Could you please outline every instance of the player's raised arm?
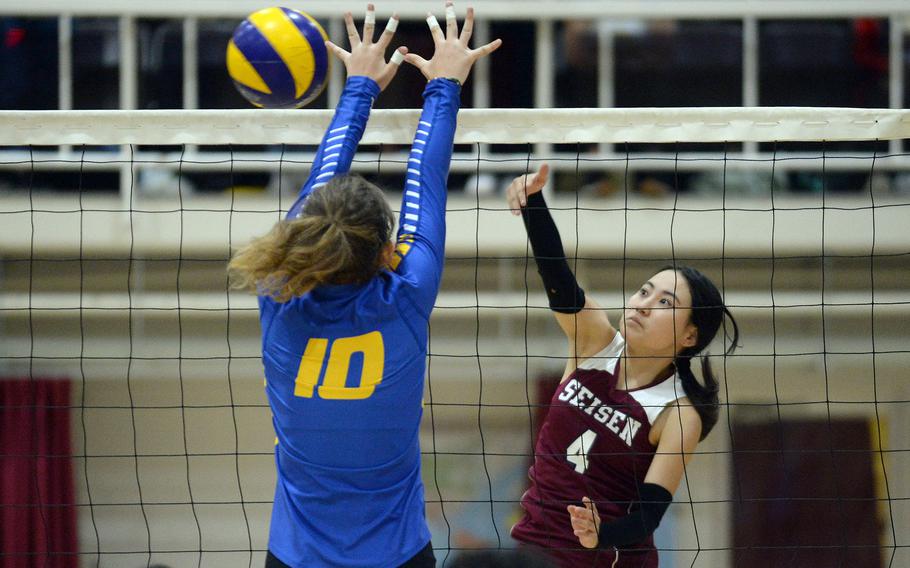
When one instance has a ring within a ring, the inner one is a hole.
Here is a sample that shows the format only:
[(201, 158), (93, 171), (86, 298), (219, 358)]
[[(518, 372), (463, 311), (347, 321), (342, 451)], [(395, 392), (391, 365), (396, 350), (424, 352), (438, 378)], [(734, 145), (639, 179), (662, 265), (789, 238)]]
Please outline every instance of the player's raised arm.
[(502, 44), (499, 39), (476, 49), (470, 49), (469, 43), (473, 28), (473, 9), (469, 7), (463, 28), (459, 34), (453, 2), (446, 2), (446, 23), (444, 32), (433, 14), (428, 14), (427, 20), (434, 42), (434, 54), (430, 61), (410, 52), (405, 60), (419, 69), (428, 81), (424, 94), (424, 104), (408, 160), (406, 182), (403, 194), (396, 251), (392, 264), (398, 273), (417, 282), (418, 302), (428, 316), (433, 306), (440, 282), (444, 259), (446, 191), (462, 83), (466, 80), (473, 65), (476, 61), (494, 51)]
[(521, 215), (531, 244), (536, 263), (548, 297), (550, 307), (569, 341), (570, 360), (567, 365), (567, 373), (575, 369), (579, 360), (592, 356), (611, 343), (616, 332), (603, 309), (591, 299), (586, 297), (567, 261), (559, 231), (541, 191), (548, 181), (549, 167), (543, 163), (536, 173), (519, 176), (507, 187), (506, 194), (508, 203), (513, 215)]
[(288, 218), (298, 217), (304, 201), (311, 190), (324, 184), (334, 176), (348, 171), (367, 122), (375, 98), (390, 82), (397, 72), (408, 49), (404, 47), (398, 48), (387, 63), (385, 53), (391, 41), (398, 24), (397, 15), (393, 15), (378, 40), (373, 41), (375, 18), (374, 5), (368, 4), (362, 37), (355, 27), (352, 14), (348, 12), (344, 15), (351, 52), (347, 51), (331, 42), (326, 42), (327, 47), (344, 63), (347, 71), (347, 80), (333, 118), (318, 148), (310, 174), (288, 214)]

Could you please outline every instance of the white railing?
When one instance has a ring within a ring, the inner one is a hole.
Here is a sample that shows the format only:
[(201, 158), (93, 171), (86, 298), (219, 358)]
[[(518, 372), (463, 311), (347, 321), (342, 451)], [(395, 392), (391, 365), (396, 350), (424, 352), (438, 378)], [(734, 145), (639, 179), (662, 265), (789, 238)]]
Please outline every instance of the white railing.
[[(614, 143), (629, 142), (670, 143), (682, 141), (705, 143), (717, 142), (898, 140), (910, 138), (910, 110), (785, 107), (762, 108), (704, 107), (667, 109), (466, 109), (460, 112), (454, 143), (521, 144), (541, 143), (562, 144), (599, 142)], [(103, 145), (132, 143), (154, 145), (193, 144), (285, 144), (319, 143), (332, 117), (332, 110), (298, 110), (288, 111), (255, 109), (224, 111), (199, 110), (195, 111), (0, 111), (0, 145)], [(409, 144), (415, 132), (420, 110), (374, 110), (360, 144)]]
[[(633, 0), (602, 2), (583, 0), (564, 1), (532, 0), (520, 3), (509, 0), (478, 0), (472, 3), (480, 16), (475, 33), (478, 42), (490, 39), (489, 23), (496, 21), (535, 21), (534, 106), (541, 109), (554, 107), (555, 81), (554, 46), (556, 23), (567, 19), (597, 21), (622, 20), (710, 19), (741, 20), (743, 33), (742, 98), (744, 106), (751, 107), (759, 103), (758, 24), (763, 19), (787, 19), (872, 17), (889, 19), (889, 108), (903, 108), (905, 85), (903, 55), (905, 37), (910, 29), (910, 2), (903, 0), (877, 0), (860, 3), (850, 0), (743, 0), (732, 2), (717, 0), (685, 1), (671, 0), (644, 2)], [(232, 18), (238, 20), (251, 12), (266, 6), (269, 2), (247, 0), (228, 2), (214, 0), (137, 2), (130, 0), (89, 0), (77, 3), (54, 0), (37, 0), (26, 3), (0, 3), (0, 16), (33, 17), (56, 17), (59, 25), (59, 106), (61, 110), (71, 110), (73, 98), (73, 19), (87, 17), (117, 18), (119, 57), (119, 97), (121, 109), (136, 109), (138, 101), (137, 19), (150, 17), (180, 19), (183, 23), (183, 107), (194, 110), (198, 104), (198, 34), (200, 22), (210, 19)], [(614, 101), (614, 32), (607, 26), (599, 26), (597, 34), (598, 82), (598, 104), (608, 108)], [(304, 6), (308, 13), (329, 23), (328, 32), (337, 39), (344, 34), (341, 15), (348, 10), (358, 13), (363, 10), (363, 1), (312, 0)], [(380, 2), (379, 13), (397, 11), (402, 19), (421, 20), (433, 4), (424, 0)], [(483, 108), (490, 100), (489, 61), (482, 61), (471, 78), (475, 105)], [(336, 65), (330, 78), (329, 101), (333, 105), (341, 89), (343, 79), (341, 65)], [(552, 155), (554, 139), (535, 141), (534, 153), (539, 156)], [(757, 157), (757, 143), (747, 138), (734, 138), (745, 142), (740, 156)], [(78, 152), (67, 145), (54, 155), (71, 162), (79, 160)], [(129, 167), (120, 165), (121, 187), (126, 187), (129, 179)], [(671, 161), (657, 160), (648, 167), (662, 169), (674, 167)], [(894, 138), (890, 146), (890, 154), (901, 153), (900, 141)], [(616, 158), (605, 143), (601, 148), (601, 156)], [(5, 115), (0, 121), (6, 132), (9, 119)], [(55, 143), (72, 144), (61, 140)]]
[[(654, 0), (646, 3), (636, 0), (614, 0), (607, 2), (584, 0), (566, 0), (559, 2), (548, 0), (525, 0), (520, 3), (509, 0), (460, 0), (457, 8), (473, 6), (483, 18), (494, 20), (544, 20), (617, 18), (674, 19), (725, 19), (745, 17), (774, 18), (879, 17), (910, 14), (910, 8), (904, 0), (874, 0), (858, 3), (853, 0), (740, 0), (736, 2), (725, 0)], [(0, 4), (0, 14), (17, 15), (56, 15), (64, 13), (81, 16), (181, 17), (185, 16), (216, 17), (242, 16), (274, 3), (261, 0), (194, 0), (190, 2), (178, 0), (158, 0), (154, 2), (137, 2), (133, 0), (86, 0), (76, 3), (59, 0), (33, 0), (25, 4)], [(359, 12), (367, 3), (360, 0), (307, 0), (304, 10), (315, 17), (338, 17), (346, 11)], [(404, 18), (422, 19), (430, 9), (442, 10), (443, 3), (424, 0), (388, 0), (377, 4), (377, 8), (389, 12), (395, 11)]]

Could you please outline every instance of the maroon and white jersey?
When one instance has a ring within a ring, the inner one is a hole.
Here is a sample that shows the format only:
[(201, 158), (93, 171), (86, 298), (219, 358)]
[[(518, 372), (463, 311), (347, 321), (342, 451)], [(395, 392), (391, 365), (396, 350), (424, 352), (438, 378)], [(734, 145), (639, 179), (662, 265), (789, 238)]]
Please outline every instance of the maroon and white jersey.
[(586, 360), (557, 388), (538, 436), (533, 463), (529, 471), (530, 487), (521, 500), (526, 515), (511, 530), (513, 538), (529, 545), (542, 548), (561, 566), (586, 567), (657, 567), (658, 559), (652, 538), (618, 551), (583, 548), (573, 532), (567, 508), (569, 504), (582, 505), (582, 497), (587, 496), (594, 501), (604, 523), (626, 515), (631, 502), (638, 499), (638, 487), (643, 481), (657, 449), (648, 441), (651, 426), (665, 407), (684, 395), (681, 382), (675, 374), (637, 389), (623, 390), (616, 387), (625, 341), (618, 331), (612, 343), (595, 356)]

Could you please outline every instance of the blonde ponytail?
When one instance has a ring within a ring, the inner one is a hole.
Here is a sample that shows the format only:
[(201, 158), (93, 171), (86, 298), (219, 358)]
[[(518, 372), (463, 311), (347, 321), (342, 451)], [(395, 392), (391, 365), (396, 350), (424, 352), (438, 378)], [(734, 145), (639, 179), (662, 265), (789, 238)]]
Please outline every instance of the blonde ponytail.
[(334, 178), (326, 185), (310, 193), (300, 218), (280, 221), (266, 234), (237, 251), (227, 267), (232, 288), (247, 290), (283, 303), (322, 285), (362, 283), (375, 276), (381, 268), (381, 248), (390, 240), (394, 217), (380, 189), (359, 176), (347, 175)]

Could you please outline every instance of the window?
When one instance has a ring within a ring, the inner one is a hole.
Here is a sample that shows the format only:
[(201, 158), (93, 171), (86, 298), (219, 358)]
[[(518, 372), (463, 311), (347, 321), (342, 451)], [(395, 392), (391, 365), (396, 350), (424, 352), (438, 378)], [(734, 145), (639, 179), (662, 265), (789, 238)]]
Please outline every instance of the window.
[(119, 86), (119, 75), (120, 49), (118, 33), (118, 20), (113, 18), (79, 18), (73, 20), (72, 49), (72, 66), (73, 109), (116, 109), (120, 107)]
[(183, 37), (182, 20), (171, 19), (169, 20), (141, 20), (137, 22), (138, 56), (138, 109), (183, 109)]
[(0, 18), (0, 108), (4, 110), (39, 110), (56, 109), (59, 105), (58, 69), (59, 65), (58, 34), (57, 18)]

